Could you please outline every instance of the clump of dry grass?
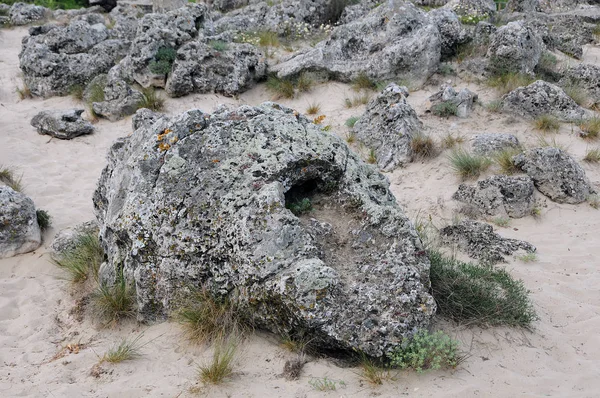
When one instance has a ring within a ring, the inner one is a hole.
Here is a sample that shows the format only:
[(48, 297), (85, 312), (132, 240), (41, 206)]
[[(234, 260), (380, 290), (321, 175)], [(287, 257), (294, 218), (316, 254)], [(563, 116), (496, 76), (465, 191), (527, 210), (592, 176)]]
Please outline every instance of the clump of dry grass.
[(321, 105), (319, 103), (315, 102), (311, 103), (310, 103), (306, 110), (306, 114), (311, 115), (315, 115), (319, 113), (321, 109)]
[(548, 132), (554, 132), (558, 131), (560, 127), (560, 123), (558, 119), (551, 115), (541, 115), (534, 119), (534, 125), (536, 129), (541, 131)]
[(371, 95), (367, 92), (362, 93), (364, 94), (356, 95), (351, 98), (346, 97), (344, 100), (344, 103), (347, 108), (351, 108), (356, 107), (361, 105), (365, 105), (370, 101), (371, 97)]
[(414, 156), (419, 159), (433, 158), (433, 157), (437, 156), (438, 152), (435, 144), (432, 138), (422, 133), (414, 135), (411, 140), (410, 145), (412, 151)]
[(493, 157), (493, 161), (498, 165), (502, 173), (507, 175), (511, 175), (520, 172), (520, 169), (513, 163), (512, 158), (523, 151), (519, 148), (507, 148), (503, 150), (495, 153)]
[(442, 142), (441, 143), (443, 148), (448, 149), (450, 149), (465, 142), (465, 138), (464, 137), (459, 135), (455, 136), (451, 133), (448, 134), (442, 138)]
[(23, 187), (21, 182), (23, 177), (17, 177), (15, 172), (12, 168), (5, 166), (0, 166), (0, 181), (2, 182), (17, 192), (23, 192)]
[(94, 292), (90, 296), (90, 303), (92, 310), (92, 315), (105, 326), (117, 324), (121, 320), (135, 316), (135, 290), (126, 280), (121, 273), (113, 285), (100, 283)]
[(199, 367), (199, 373), (201, 381), (208, 384), (220, 384), (233, 374), (233, 365), (239, 342), (233, 338), (226, 339), (222, 338), (215, 342), (213, 356), (210, 362)]
[(600, 134), (600, 118), (596, 117), (592, 117), (592, 118), (581, 121), (578, 125), (582, 132), (581, 136), (586, 139), (597, 139)]
[(488, 85), (496, 89), (500, 95), (504, 95), (514, 90), (519, 87), (523, 87), (533, 83), (534, 79), (528, 75), (512, 72), (503, 73), (497, 74), (492, 77), (488, 80)]
[(600, 161), (600, 148), (595, 148), (593, 149), (589, 149), (586, 153), (585, 158), (584, 156), (583, 160), (589, 163), (599, 163)]

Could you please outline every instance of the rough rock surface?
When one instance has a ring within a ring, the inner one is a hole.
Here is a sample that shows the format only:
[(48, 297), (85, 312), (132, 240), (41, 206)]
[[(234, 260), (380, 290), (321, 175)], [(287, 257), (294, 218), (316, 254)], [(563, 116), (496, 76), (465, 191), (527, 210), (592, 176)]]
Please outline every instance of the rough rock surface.
[(478, 259), (484, 262), (492, 263), (505, 262), (505, 255), (511, 255), (517, 251), (535, 252), (536, 248), (529, 243), (524, 241), (513, 239), (504, 238), (494, 232), (492, 226), (485, 223), (472, 220), (464, 220), (457, 224), (448, 226), (441, 229), (440, 233), (443, 243), (448, 244), (456, 244), (460, 249), (465, 250), (468, 255), (473, 258)]
[(551, 115), (563, 121), (578, 121), (592, 116), (592, 112), (585, 109), (580, 106), (559, 87), (550, 83), (539, 80), (525, 87), (520, 87), (505, 95), (502, 99), (502, 110), (529, 118), (533, 118), (543, 115)]
[(560, 84), (562, 87), (572, 85), (582, 88), (590, 97), (594, 103), (600, 103), (600, 67), (594, 64), (580, 63), (582, 64), (577, 64), (570, 67), (565, 70), (563, 79), (561, 79)]
[[(117, 64), (109, 72), (103, 87), (104, 96), (104, 100), (99, 102), (93, 102), (92, 107), (96, 115), (107, 118), (112, 121), (119, 120), (126, 116), (131, 115), (136, 112), (144, 98), (143, 94), (137, 90), (133, 89), (122, 77), (121, 64)], [(97, 77), (90, 84), (94, 84)], [(100, 81), (96, 84), (103, 84)]]
[(133, 131), (134, 131), (140, 128), (149, 128), (159, 119), (164, 116), (164, 114), (158, 113), (146, 108), (141, 108), (136, 112), (132, 118), (132, 127)]
[(456, 105), (457, 109), (457, 113), (456, 116), (463, 118), (468, 117), (471, 113), (478, 98), (477, 94), (474, 93), (466, 88), (462, 89), (458, 92), (450, 85), (443, 85), (438, 92), (429, 97), (430, 109), (435, 106), (442, 103), (450, 103)]
[(193, 92), (205, 93), (210, 92), (217, 92), (229, 96), (233, 96), (246, 90), (258, 80), (266, 76), (266, 57), (255, 47), (249, 44), (241, 43), (225, 43), (226, 49), (221, 51), (213, 48), (210, 44), (199, 42), (191, 42), (184, 45), (179, 49), (165, 88), (168, 95), (178, 97)]
[(511, 12), (530, 12), (541, 11), (540, 0), (508, 0), (505, 8), (506, 12), (510, 11)]
[[(214, 294), (222, 294), (248, 308), (259, 325), (281, 333), (307, 331), (315, 344), (331, 348), (356, 349), (376, 357), (388, 354), (402, 339), (428, 324), (436, 306), (428, 291), (428, 260), (414, 227), (395, 201), (385, 177), (358, 159), (340, 138), (326, 132), (293, 110), (270, 102), (257, 107), (244, 106), (231, 110), (221, 106), (212, 116), (194, 109), (172, 118), (162, 117), (150, 127), (143, 127), (114, 143), (94, 196), (94, 202), (102, 242), (113, 270), (122, 268), (125, 278), (136, 285), (139, 318), (146, 320), (167, 315), (175, 295), (184, 293), (183, 285), (208, 286)], [(314, 209), (307, 215), (297, 216), (285, 207), (311, 197)], [(102, 280), (110, 283), (111, 272), (102, 272)]]
[(496, 175), (477, 182), (475, 185), (471, 185), (461, 184), (458, 189), (452, 197), (453, 199), (466, 204), (477, 210), (481, 214), (492, 216), (507, 216), (513, 218), (520, 218), (530, 215), (535, 203), (534, 194), (534, 185), (532, 179), (526, 176), (510, 176)]
[(429, 17), (433, 20), (440, 32), (441, 38), (441, 56), (442, 61), (449, 60), (455, 55), (459, 45), (463, 44), (468, 42), (470, 38), (466, 30), (464, 29), (457, 16), (453, 11), (443, 8), (433, 10), (428, 13)]
[(80, 237), (84, 235), (98, 234), (98, 225), (95, 219), (72, 227), (66, 228), (57, 233), (50, 246), (50, 247), (55, 254), (60, 254), (75, 248)]
[(0, 185), (0, 258), (10, 257), (32, 251), (38, 248), (41, 244), (41, 232), (37, 220), (36, 210), (33, 201), (22, 193), (18, 192), (7, 186)]
[(365, 17), (334, 29), (330, 38), (305, 51), (294, 55), (272, 68), (281, 77), (289, 77), (297, 75), (304, 70), (326, 71), (338, 79), (348, 81), (363, 73), (376, 80), (408, 79), (418, 85), (423, 83), (438, 70), (441, 54), (441, 36), (435, 23), (426, 14), (411, 3), (398, 0), (393, 0), (384, 3), (373, 10)]
[(491, 36), (489, 48), (487, 54), (492, 70), (500, 72), (506, 72), (510, 71), (528, 74), (532, 74), (540, 58), (545, 47), (542, 38), (531, 28), (522, 21), (515, 21), (501, 27)]
[(475, 16), (479, 17), (492, 16), (496, 11), (496, 6), (494, 0), (451, 0), (443, 7), (453, 11), (457, 14), (463, 16)]
[(412, 160), (411, 138), (422, 129), (422, 124), (413, 108), (407, 103), (408, 88), (392, 83), (368, 103), (365, 112), (355, 124), (354, 129), (359, 140), (368, 147), (375, 151), (378, 165), (382, 170), (390, 171)]
[(45, 19), (52, 14), (51, 10), (44, 7), (31, 4), (21, 3), (20, 2), (12, 5), (10, 8), (8, 13), (10, 22), (13, 25), (24, 25)]
[(516, 149), (520, 147), (520, 144), (517, 138), (511, 134), (502, 134), (486, 133), (477, 135), (472, 140), (472, 144), (473, 152), (479, 155), (493, 155), (494, 153), (502, 151), (506, 149)]
[(39, 134), (46, 135), (61, 139), (70, 139), (82, 135), (94, 133), (94, 126), (88, 121), (82, 119), (81, 114), (85, 111), (82, 109), (72, 109), (63, 111), (44, 111), (40, 112), (33, 117), (31, 121), (31, 125), (36, 128)]
[(594, 190), (584, 171), (581, 167), (573, 158), (563, 151), (557, 148), (551, 147), (546, 147), (542, 148), (534, 148), (514, 157), (513, 162), (516, 166), (520, 168), (531, 177), (536, 187), (540, 192), (554, 201), (560, 203), (578, 204), (584, 202), (590, 194), (594, 194)]

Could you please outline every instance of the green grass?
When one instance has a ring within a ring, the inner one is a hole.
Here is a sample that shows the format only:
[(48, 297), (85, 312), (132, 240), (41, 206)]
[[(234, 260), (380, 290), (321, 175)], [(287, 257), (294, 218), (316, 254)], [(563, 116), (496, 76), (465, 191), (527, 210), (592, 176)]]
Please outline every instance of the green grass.
[(302, 72), (298, 77), (295, 82), (295, 86), (299, 92), (307, 92), (311, 91), (315, 84), (315, 79), (311, 73), (307, 72)]
[(410, 145), (412, 151), (414, 156), (419, 159), (423, 159), (432, 158), (437, 156), (438, 152), (435, 144), (432, 138), (422, 133), (418, 133), (411, 138)]
[(496, 217), (492, 219), (492, 221), (495, 225), (506, 228), (507, 227), (510, 225), (510, 218), (506, 217)]
[(263, 31), (257, 33), (259, 46), (264, 47), (279, 47), (280, 43), (279, 38), (276, 32), (270, 31)]
[(84, 88), (85, 87), (80, 84), (74, 84), (76, 85), (72, 85), (69, 89), (69, 94), (75, 98), (75, 99), (80, 101), (83, 99), (84, 93)]
[(119, 363), (128, 360), (132, 360), (137, 358), (141, 356), (140, 351), (143, 345), (139, 343), (143, 335), (142, 333), (133, 339), (124, 339), (117, 345), (116, 345), (107, 351), (102, 358), (103, 362), (115, 363)]
[(209, 40), (209, 45), (216, 51), (222, 52), (227, 50), (229, 48), (228, 43), (220, 40), (211, 40), (210, 42)]
[(75, 283), (83, 282), (89, 278), (97, 280), (99, 267), (104, 260), (104, 251), (96, 234), (83, 234), (76, 237), (76, 242), (73, 248), (55, 256), (51, 259), (53, 263), (68, 274), (70, 280)]
[(565, 93), (575, 101), (579, 105), (585, 107), (589, 106), (590, 102), (590, 98), (585, 90), (576, 84), (569, 84), (563, 87), (562, 87)]
[(37, 0), (33, 1), (29, 0), (24, 1), (22, 0), (2, 0), (0, 3), (11, 5), (18, 2), (24, 2), (29, 4), (33, 4), (46, 7), (54, 10), (59, 9), (66, 9), (64, 10), (72, 9), (76, 9), (83, 8), (88, 6), (87, 2), (83, 0)]
[(212, 360), (208, 363), (200, 366), (199, 371), (201, 381), (207, 384), (220, 384), (233, 374), (233, 364), (235, 357), (238, 343), (233, 339), (225, 340), (223, 339), (215, 343)]
[(191, 341), (198, 344), (212, 342), (219, 338), (237, 333), (243, 332), (248, 326), (244, 320), (240, 311), (237, 307), (226, 298), (214, 296), (208, 289), (204, 288), (200, 289), (194, 288), (185, 298), (174, 314), (175, 318), (184, 328), (186, 337)]
[(581, 121), (578, 126), (582, 132), (581, 136), (586, 139), (597, 139), (600, 134), (600, 117), (592, 117), (592, 118)]
[(498, 166), (502, 174), (509, 175), (515, 174), (520, 172), (520, 169), (513, 163), (512, 158), (523, 151), (519, 148), (507, 148), (495, 153), (493, 156), (493, 160)]
[(536, 253), (531, 252), (518, 256), (521, 261), (525, 263), (529, 263), (537, 261), (537, 257)]
[(142, 88), (141, 92), (143, 96), (143, 98), (138, 105), (140, 109), (141, 108), (147, 108), (154, 111), (162, 111), (164, 108), (165, 99), (158, 92), (154, 87), (149, 87), (147, 88)]
[(591, 149), (587, 150), (586, 154), (583, 160), (589, 163), (599, 163), (600, 161), (600, 148), (593, 148), (595, 149)]
[(454, 150), (448, 157), (452, 168), (462, 179), (474, 178), (478, 177), (483, 172), (491, 165), (491, 160), (485, 157), (469, 153), (460, 149), (458, 150)]
[(299, 216), (306, 213), (310, 212), (313, 209), (312, 204), (309, 198), (303, 198), (305, 199), (295, 201), (290, 203), (286, 203), (286, 208), (290, 210), (294, 215)]
[(376, 90), (378, 86), (376, 82), (369, 77), (366, 73), (362, 72), (356, 77), (352, 81), (352, 87), (355, 91), (366, 90)]
[(382, 385), (384, 381), (389, 380), (394, 380), (393, 376), (391, 375), (390, 370), (382, 367), (377, 363), (363, 354), (361, 358), (360, 365), (362, 371), (361, 374), (362, 379), (375, 386)]
[(295, 89), (294, 84), (291, 80), (285, 79), (281, 79), (273, 75), (268, 78), (266, 84), (267, 89), (275, 95), (275, 99), (284, 98), (290, 99), (294, 97), (295, 93)]
[(464, 262), (445, 256), (440, 251), (432, 250), (428, 252), (431, 265), (430, 272), (431, 288), (432, 294), (438, 306), (438, 313), (445, 318), (464, 324), (490, 326), (502, 325), (528, 327), (536, 318), (535, 312), (522, 281), (516, 280), (504, 269)]
[(361, 117), (353, 116), (346, 120), (345, 125), (350, 128), (353, 128), (356, 123), (360, 118)]
[(306, 114), (311, 115), (315, 115), (319, 113), (321, 109), (321, 105), (319, 103), (313, 102), (315, 103), (310, 103), (306, 110)]
[(14, 170), (12, 168), (4, 166), (0, 166), (0, 181), (2, 182), (12, 189), (17, 192), (23, 192), (22, 177), (17, 177)]
[(458, 112), (458, 108), (456, 104), (451, 102), (447, 101), (445, 102), (441, 102), (432, 106), (431, 111), (434, 115), (441, 117), (445, 117), (447, 118), (451, 116), (456, 116)]
[(107, 284), (101, 283), (90, 296), (90, 302), (93, 316), (104, 325), (115, 325), (121, 320), (135, 316), (135, 289), (126, 281), (125, 277), (121, 274), (112, 286)]
[(336, 391), (338, 386), (345, 386), (345, 382), (341, 381), (332, 380), (327, 377), (321, 378), (311, 378), (308, 383), (314, 389), (318, 391), (324, 392), (331, 391)]
[(540, 115), (534, 119), (534, 127), (538, 130), (546, 132), (554, 132), (558, 131), (560, 127), (560, 123), (558, 119), (551, 115)]
[(403, 369), (410, 368), (420, 372), (427, 370), (437, 370), (443, 368), (455, 368), (461, 359), (458, 353), (458, 342), (452, 339), (440, 331), (431, 333), (426, 330), (420, 330), (410, 339), (404, 339), (398, 350), (391, 355), (391, 361), (392, 365), (397, 366)]
[(36, 210), (36, 216), (38, 224), (42, 232), (46, 230), (51, 226), (52, 222), (52, 218), (47, 211), (41, 209), (37, 209), (39, 210)]

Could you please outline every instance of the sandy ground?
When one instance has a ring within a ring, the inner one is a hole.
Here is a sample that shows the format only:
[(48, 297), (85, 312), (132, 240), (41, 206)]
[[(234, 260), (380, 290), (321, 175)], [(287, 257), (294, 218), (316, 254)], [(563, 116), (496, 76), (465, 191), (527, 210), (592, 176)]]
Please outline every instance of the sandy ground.
[[(290, 382), (279, 376), (286, 359), (293, 357), (270, 335), (256, 334), (243, 344), (232, 380), (219, 387), (204, 387), (198, 382), (197, 367), (211, 357), (211, 348), (192, 346), (185, 341), (177, 324), (170, 322), (150, 326), (127, 322), (113, 329), (98, 329), (86, 319), (79, 323), (69, 312), (76, 305), (70, 285), (49, 261), (48, 245), (58, 230), (93, 218), (91, 195), (105, 162), (105, 154), (112, 141), (131, 132), (130, 118), (116, 123), (100, 120), (95, 134), (65, 142), (37, 134), (28, 121), (41, 109), (60, 109), (80, 106), (71, 97), (19, 100), (14, 90), (20, 83), (17, 57), (26, 28), (0, 31), (0, 164), (14, 166), (22, 175), (26, 194), (53, 216), (54, 227), (45, 233), (45, 244), (35, 252), (0, 261), (0, 397), (184, 397), (191, 396), (226, 397), (398, 397), (504, 397), (525, 396), (596, 397), (600, 388), (600, 271), (600, 212), (587, 205), (559, 205), (539, 197), (544, 203), (541, 219), (512, 220), (508, 227), (497, 229), (504, 236), (527, 240), (538, 247), (538, 262), (526, 263), (512, 257), (505, 266), (528, 287), (540, 318), (530, 331), (500, 328), (488, 329), (446, 326), (446, 331), (461, 341), (461, 348), (471, 356), (456, 370), (424, 373), (401, 372), (377, 388), (362, 380), (360, 369), (337, 367), (332, 360), (318, 359), (308, 362), (299, 381)], [(411, 164), (388, 175), (395, 195), (412, 219), (430, 219), (438, 227), (452, 221), (457, 206), (450, 198), (460, 182), (451, 171), (445, 153), (435, 159)], [(529, 123), (506, 115), (490, 114), (481, 106), (469, 119), (441, 119), (424, 113), (426, 97), (435, 91), (435, 86), (412, 93), (409, 99), (426, 125), (426, 132), (438, 141), (448, 133), (465, 137), (467, 148), (469, 136), (484, 132), (512, 132), (529, 147), (537, 144), (536, 133)], [(330, 82), (292, 100), (280, 101), (303, 112), (310, 103), (318, 102), (334, 133), (346, 135), (345, 119), (353, 115), (359, 116), (365, 107), (346, 109), (343, 98), (355, 95), (347, 85)], [(196, 107), (210, 112), (219, 103), (257, 104), (271, 97), (261, 85), (235, 99), (212, 95), (194, 95), (166, 102), (168, 114)], [(106, 350), (125, 338), (141, 335), (144, 343), (141, 358), (115, 365), (102, 364), (103, 373), (94, 378), (89, 372)], [(577, 137), (574, 127), (565, 124), (554, 138), (579, 160), (590, 144)], [(316, 392), (309, 381), (324, 376), (336, 382), (336, 391)], [(581, 162), (593, 184), (600, 188), (600, 167)], [(496, 95), (489, 88), (469, 85), (485, 103)], [(599, 48), (586, 47), (586, 62), (598, 62)], [(68, 350), (78, 343), (81, 349)], [(460, 88), (466, 84), (453, 80)]]

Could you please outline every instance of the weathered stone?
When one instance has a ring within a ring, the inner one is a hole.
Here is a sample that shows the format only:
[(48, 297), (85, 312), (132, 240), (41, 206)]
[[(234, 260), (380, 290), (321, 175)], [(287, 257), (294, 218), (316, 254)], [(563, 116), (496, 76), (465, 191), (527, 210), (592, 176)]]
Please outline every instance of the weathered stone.
[(541, 10), (540, 4), (540, 0), (508, 0), (505, 8), (505, 12), (533, 12)]
[(473, 152), (479, 155), (487, 156), (508, 149), (516, 149), (520, 147), (520, 144), (518, 140), (514, 135), (508, 134), (502, 134), (487, 133), (476, 135), (472, 140), (472, 144)]
[(451, 225), (443, 228), (439, 231), (444, 244), (456, 244), (460, 249), (465, 250), (468, 255), (473, 258), (478, 259), (484, 262), (492, 263), (504, 262), (507, 255), (511, 255), (518, 251), (535, 252), (536, 248), (529, 243), (524, 241), (513, 239), (504, 238), (493, 232), (493, 227), (485, 223), (472, 220), (462, 220), (459, 224)]
[[(94, 204), (110, 269), (122, 270), (127, 281), (135, 283), (140, 320), (149, 320), (165, 316), (172, 308), (172, 300), (185, 292), (184, 286), (206, 286), (215, 294), (225, 295), (251, 313), (258, 325), (280, 333), (306, 331), (314, 344), (331, 349), (355, 349), (376, 357), (387, 355), (406, 337), (427, 325), (435, 310), (435, 302), (428, 292), (428, 260), (414, 228), (395, 200), (385, 177), (359, 160), (341, 139), (327, 132), (293, 110), (270, 102), (257, 107), (244, 106), (231, 110), (221, 106), (212, 116), (194, 109), (172, 118), (163, 117), (150, 126), (146, 125), (113, 145), (94, 196)], [(311, 199), (313, 210), (307, 215), (295, 216), (287, 207), (307, 198)], [(315, 228), (312, 219), (331, 224), (331, 228)]]
[(499, 28), (491, 37), (490, 44), (487, 55), (490, 60), (490, 65), (493, 70), (500, 73), (511, 72), (517, 72), (527, 74), (532, 74), (537, 65), (545, 47), (542, 39), (531, 28), (521, 21), (511, 22), (506, 25)]
[(128, 4), (117, 4), (117, 6), (110, 12), (109, 17), (114, 24), (110, 30), (109, 34), (112, 39), (120, 39), (128, 41), (134, 41), (136, 34), (139, 20), (145, 15), (144, 11), (139, 7)]
[(477, 182), (475, 185), (460, 184), (457, 192), (453, 195), (453, 199), (466, 204), (475, 209), (481, 214), (489, 216), (501, 216), (515, 218), (520, 218), (530, 215), (535, 203), (534, 195), (534, 185), (530, 177), (524, 176), (508, 176), (496, 175)]
[(449, 103), (455, 105), (457, 109), (457, 113), (456, 116), (463, 118), (468, 117), (471, 113), (478, 98), (477, 94), (474, 93), (466, 88), (462, 89), (457, 93), (451, 85), (442, 85), (441, 90), (429, 97), (429, 109), (431, 109), (437, 105), (444, 103)]
[(453, 11), (457, 14), (463, 16), (472, 16), (476, 17), (481, 18), (489, 17), (495, 14), (496, 10), (496, 5), (494, 0), (451, 0), (443, 7)]
[(81, 114), (85, 111), (82, 109), (72, 109), (64, 111), (42, 111), (35, 115), (31, 121), (31, 125), (36, 128), (39, 134), (46, 135), (61, 139), (71, 139), (77, 136), (94, 133), (94, 126), (88, 121), (81, 118)]
[(0, 258), (6, 258), (36, 250), (41, 244), (41, 232), (37, 220), (36, 210), (33, 201), (22, 193), (18, 192), (7, 186), (0, 185)]
[(414, 135), (421, 130), (422, 124), (413, 108), (407, 103), (408, 89), (392, 83), (368, 103), (365, 112), (355, 124), (354, 129), (358, 139), (368, 147), (375, 151), (378, 165), (382, 170), (390, 171), (411, 161), (412, 157), (411, 140)]
[(86, 21), (80, 20), (73, 22), (64, 28), (50, 29), (44, 37), (44, 43), (52, 52), (62, 54), (73, 54), (87, 52), (96, 45), (108, 38), (108, 31), (105, 25), (98, 23), (91, 25)]
[(50, 247), (54, 253), (59, 255), (66, 252), (74, 249), (77, 245), (81, 237), (87, 235), (97, 235), (99, 230), (96, 220), (92, 220), (73, 227), (66, 228), (57, 233), (52, 242)]
[[(144, 99), (143, 94), (139, 91), (134, 89), (126, 82), (122, 76), (121, 63), (113, 67), (109, 72), (103, 87), (104, 99), (105, 100), (91, 103), (95, 114), (107, 118), (112, 121), (121, 120), (123, 117), (134, 114)], [(99, 80), (96, 84), (103, 84)], [(93, 80), (90, 85), (95, 83)]]
[(179, 49), (165, 88), (168, 95), (178, 97), (193, 92), (205, 93), (210, 92), (216, 92), (231, 96), (238, 94), (248, 89), (258, 80), (266, 76), (266, 67), (265, 56), (255, 47), (249, 44), (239, 43), (222, 43), (226, 48), (222, 50), (213, 48), (210, 44), (199, 42), (191, 42), (186, 44)]
[(536, 187), (540, 192), (554, 201), (560, 203), (578, 204), (583, 202), (587, 199), (589, 195), (595, 192), (583, 169), (573, 158), (563, 151), (557, 148), (550, 147), (532, 149), (518, 155), (513, 158), (513, 163), (529, 175), (532, 179)]
[(470, 38), (466, 30), (464, 29), (457, 16), (453, 11), (443, 8), (433, 10), (428, 13), (429, 17), (434, 21), (441, 35), (441, 52), (442, 60), (448, 60), (455, 56), (459, 46), (468, 42)]
[(564, 76), (559, 83), (562, 87), (573, 86), (583, 89), (595, 103), (600, 103), (600, 67), (594, 64), (580, 63), (582, 64), (576, 64), (568, 68), (564, 72)]
[(132, 127), (133, 131), (142, 128), (146, 129), (151, 127), (156, 121), (164, 116), (163, 114), (151, 111), (151, 110), (146, 108), (138, 109), (132, 118)]
[(507, 112), (516, 114), (530, 118), (534, 118), (543, 115), (551, 115), (563, 121), (578, 121), (592, 116), (591, 111), (585, 109), (580, 106), (559, 87), (550, 83), (539, 80), (525, 87), (520, 87), (505, 95), (502, 99), (502, 109)]
[(441, 36), (435, 23), (426, 14), (411, 3), (396, 0), (387, 2), (374, 9), (365, 17), (334, 29), (330, 38), (319, 43), (313, 48), (295, 54), (272, 68), (282, 78), (295, 76), (305, 70), (326, 71), (339, 80), (348, 81), (364, 73), (376, 80), (391, 80), (406, 79), (418, 86), (422, 84), (438, 70), (441, 53)]
[(117, 0), (88, 0), (90, 5), (93, 6), (101, 6), (104, 11), (109, 12), (117, 6)]
[(52, 15), (52, 11), (44, 7), (31, 4), (21, 3), (19, 2), (12, 5), (8, 13), (11, 25), (24, 25), (46, 19)]

